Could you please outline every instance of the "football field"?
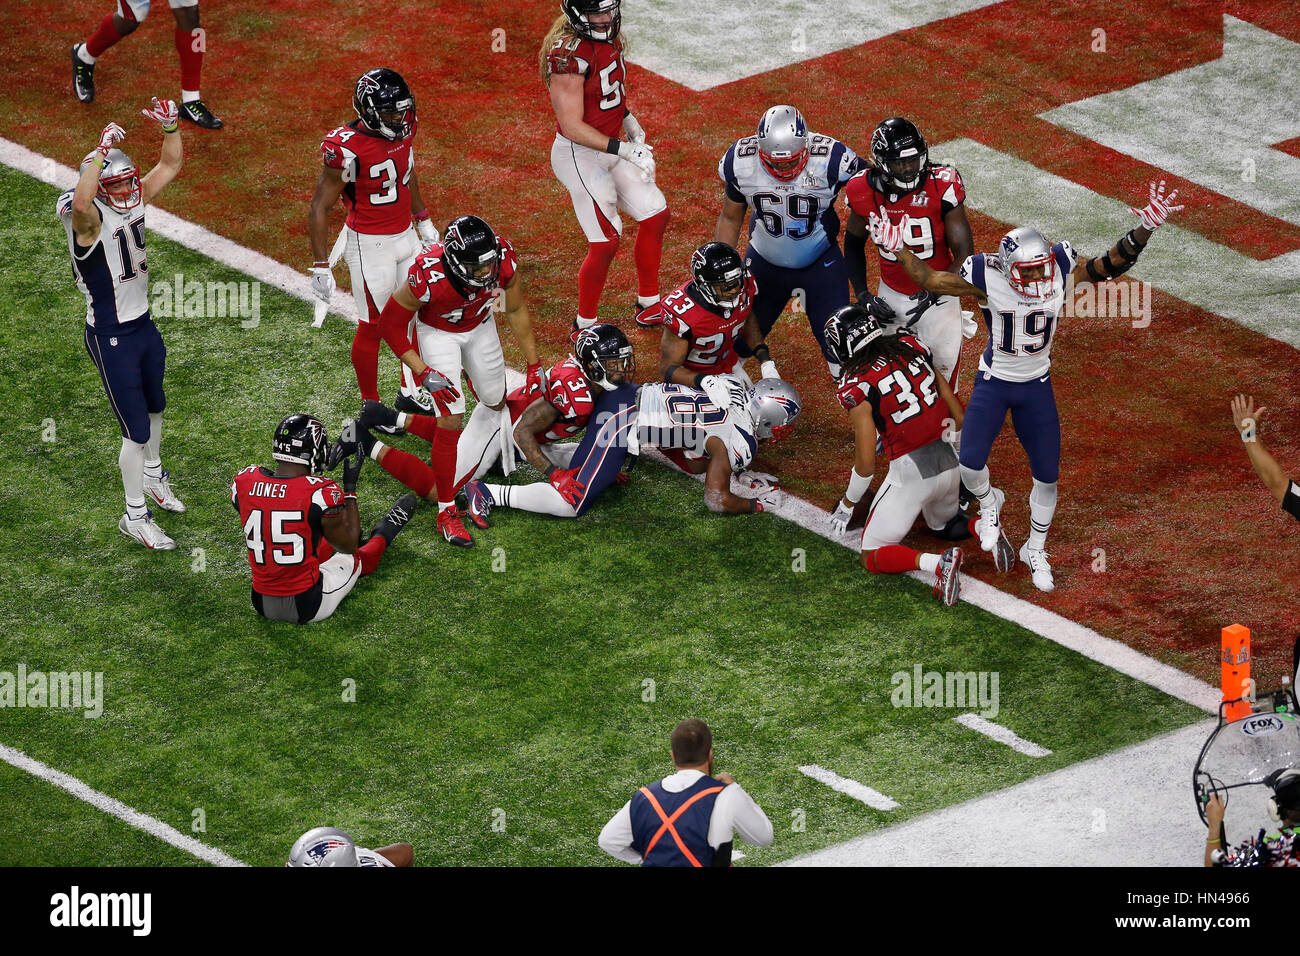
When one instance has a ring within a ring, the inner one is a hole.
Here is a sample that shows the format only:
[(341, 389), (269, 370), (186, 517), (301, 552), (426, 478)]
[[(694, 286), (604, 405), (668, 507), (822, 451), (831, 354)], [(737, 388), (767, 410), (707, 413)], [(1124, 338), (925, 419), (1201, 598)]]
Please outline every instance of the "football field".
[[(188, 512), (155, 514), (179, 550), (153, 554), (121, 536), (120, 436), (82, 339), (86, 301), (74, 285), (54, 200), (106, 121), (123, 121), (146, 169), (157, 149), (138, 107), (174, 84), (174, 50), (152, 22), (100, 66), (101, 96), (88, 108), (69, 98), (66, 53), (87, 14), (77, 4), (24, 1), (0, 60), (16, 80), (0, 90), (3, 346), (0, 589), (0, 691), (6, 673), (99, 675), (102, 699), (0, 706), (0, 865), (282, 865), (294, 840), (312, 825), (339, 825), (365, 846), (410, 842), (418, 865), (610, 865), (595, 836), (636, 787), (671, 772), (667, 736), (680, 719), (699, 716), (713, 728), (716, 770), (731, 772), (774, 822), (772, 847), (740, 846), (743, 866), (786, 862), (931, 815), (957, 828), (961, 805), (1189, 727), (1212, 706), (1220, 625), (1252, 627), (1261, 688), (1285, 672), (1300, 617), (1290, 586), (1300, 541), (1255, 479), (1227, 414), (1231, 394), (1250, 390), (1269, 408), (1267, 442), (1284, 467), (1300, 460), (1300, 206), (1294, 186), (1300, 133), (1275, 78), (1300, 68), (1300, 24), (1253, 0), (1215, 7), (969, 0), (943, 5), (845, 0), (821, 28), (800, 2), (734, 3), (726, 14), (727, 50), (706, 40), (688, 2), (626, 0), (630, 99), (652, 139), (672, 214), (662, 272), (666, 289), (680, 282), (691, 249), (711, 237), (720, 195), (716, 158), (774, 102), (796, 102), (818, 128), (864, 151), (876, 121), (899, 112), (919, 119), (935, 157), (962, 170), (977, 250), (1026, 221), (1098, 255), (1133, 224), (1149, 178), (1167, 178), (1187, 203), (1123, 284), (1146, 294), (1150, 317), (1081, 315), (1062, 322), (1052, 363), (1063, 428), (1061, 501), (1050, 541), (1058, 589), (1040, 594), (1024, 572), (1000, 577), (971, 540), (967, 599), (946, 609), (916, 577), (867, 574), (825, 523), (851, 467), (852, 439), (802, 315), (785, 314), (768, 341), (807, 403), (794, 436), (754, 460), (788, 492), (778, 513), (726, 518), (708, 512), (699, 483), (647, 455), (579, 521), (499, 509), (469, 549), (447, 547), (426, 504), (332, 619), (306, 628), (264, 621), (250, 606), (248, 557), (229, 483), (242, 467), (270, 463), (271, 430), (287, 414), (310, 411), (334, 433), (359, 408), (346, 313), (312, 327), (305, 220), (323, 132), (349, 119), (353, 74), (382, 60), (410, 78), (422, 112), (417, 166), (437, 222), (477, 211), (517, 246), (544, 363), (567, 354), (575, 272), (586, 247), (546, 160), (554, 125), (536, 73), (536, 44), (556, 10), (551, 0), (501, 9), (499, 27), (456, 5), (430, 4), (441, 43), (429, 51), (416, 34), (378, 38), (348, 3), (204, 4), (212, 39), (204, 91), (229, 124), (216, 134), (183, 127), (187, 164), (147, 224), (151, 306), (168, 349), (162, 457)], [(631, 223), (600, 311), (629, 330), (642, 379), (654, 379), (659, 334), (631, 328)], [(1017, 548), (1028, 528), (1029, 469), (1008, 425), (990, 463), (1015, 508)], [(363, 530), (407, 490), (370, 461), (357, 489)], [(341, 58), (307, 42), (284, 50), (278, 32), (318, 36), (322, 17)], [(985, 330), (965, 346), (959, 397), (967, 399)], [(1068, 811), (1086, 820), (1106, 798), (1081, 792)], [(1230, 144), (1223, 170), (1199, 152), (1208, 141)], [(384, 348), (380, 392), (391, 392), (396, 364)], [(409, 436), (394, 445), (427, 457), (429, 444)], [(524, 465), (509, 482), (540, 479)], [(503, 331), (509, 364), (522, 356)]]

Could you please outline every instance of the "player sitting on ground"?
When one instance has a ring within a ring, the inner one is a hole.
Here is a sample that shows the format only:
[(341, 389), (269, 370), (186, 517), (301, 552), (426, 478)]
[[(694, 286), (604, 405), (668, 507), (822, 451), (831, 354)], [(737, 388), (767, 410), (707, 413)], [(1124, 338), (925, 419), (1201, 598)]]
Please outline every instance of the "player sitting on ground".
[(291, 867), (361, 867), (365, 868), (404, 867), (413, 866), (413, 849), (410, 844), (398, 843), (372, 850), (356, 846), (351, 836), (343, 830), (331, 827), (317, 827), (302, 835), (295, 843), (286, 866)]
[(331, 616), (362, 575), (373, 573), (387, 547), (411, 518), (417, 502), (411, 493), (398, 500), (362, 544), (356, 502), (356, 484), (363, 460), (358, 456), (345, 463), (342, 488), (333, 480), (322, 476), (330, 450), (325, 428), (317, 418), (297, 413), (281, 421), (273, 437), (273, 458), (279, 463), (275, 471), (254, 465), (240, 472), (231, 484), (231, 502), (240, 515), (253, 577), (252, 602), (258, 613), (269, 619), (303, 624), (321, 621)]
[[(827, 322), (826, 340), (843, 369), (837, 393), (840, 402), (849, 412), (855, 440), (855, 462), (846, 494), (837, 505), (831, 520), (833, 531), (843, 535), (855, 507), (868, 490), (874, 471), (878, 432), (891, 458), (888, 475), (874, 498), (862, 535), (861, 564), (871, 573), (904, 573), (916, 569), (935, 574), (934, 592), (950, 607), (958, 601), (963, 550), (955, 546), (940, 554), (918, 552), (900, 544), (921, 514), (932, 531), (944, 529), (956, 520), (964, 522), (959, 509), (959, 472), (956, 454), (943, 436), (961, 428), (963, 413), (946, 380), (934, 371), (929, 348), (911, 334), (887, 335), (866, 307), (852, 304), (835, 312)], [(1008, 541), (996, 554), (999, 570), (1007, 570), (1015, 558)]]
[(746, 468), (756, 451), (758, 440), (785, 438), (802, 407), (794, 387), (779, 379), (763, 379), (751, 389), (730, 376), (707, 376), (702, 391), (676, 384), (626, 385), (605, 392), (596, 403), (592, 414), (599, 427), (588, 427), (568, 470), (548, 470), (548, 481), (521, 486), (470, 482), (465, 488), (470, 514), (485, 517), (494, 506), (511, 507), (563, 517), (581, 517), (618, 477), (629, 457), (635, 457), (643, 448), (684, 449), (697, 453), (691, 471), (705, 474), (705, 504), (715, 513), (734, 514), (759, 512), (780, 504), (781, 493), (774, 486), (755, 499), (732, 494), (731, 475)]

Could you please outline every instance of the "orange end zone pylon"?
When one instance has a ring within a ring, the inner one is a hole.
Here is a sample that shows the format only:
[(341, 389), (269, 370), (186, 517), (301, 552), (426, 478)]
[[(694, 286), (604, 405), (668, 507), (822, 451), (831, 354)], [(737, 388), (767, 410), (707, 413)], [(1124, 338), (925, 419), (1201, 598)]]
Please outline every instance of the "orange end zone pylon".
[(1250, 665), (1250, 630), (1243, 625), (1235, 624), (1221, 628), (1221, 677), (1222, 701), (1238, 701), (1225, 708), (1224, 719), (1230, 721), (1240, 719), (1249, 715), (1252, 709), (1249, 700), (1239, 700), (1251, 696)]

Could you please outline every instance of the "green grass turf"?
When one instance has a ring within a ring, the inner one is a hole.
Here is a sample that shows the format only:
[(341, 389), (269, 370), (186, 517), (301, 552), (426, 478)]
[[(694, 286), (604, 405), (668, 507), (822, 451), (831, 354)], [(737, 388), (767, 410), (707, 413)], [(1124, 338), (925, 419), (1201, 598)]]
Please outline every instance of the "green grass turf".
[[(946, 610), (914, 580), (866, 576), (849, 551), (772, 516), (723, 519), (707, 513), (697, 483), (647, 464), (575, 523), (504, 511), (467, 551), (445, 546), (425, 508), (330, 622), (305, 628), (266, 623), (250, 609), (245, 549), (227, 489), (241, 466), (269, 460), (269, 431), (284, 414), (305, 408), (333, 425), (356, 408), (347, 328), (336, 319), (313, 331), (308, 305), (263, 288), (261, 325), (244, 330), (237, 319), (160, 319), (169, 351), (163, 457), (190, 512), (158, 515), (180, 550), (151, 554), (119, 535), (118, 433), (81, 340), (82, 299), (70, 279), (63, 232), (53, 213), (56, 190), (0, 169), (0, 198), (11, 213), (0, 299), (10, 304), (0, 343), (9, 357), (0, 414), (11, 452), (0, 460), (0, 520), (11, 530), (0, 571), (0, 669), (103, 670), (106, 708), (97, 721), (64, 710), (0, 710), (0, 740), (188, 833), (194, 809), (206, 812), (206, 841), (252, 864), (278, 864), (301, 831), (326, 822), (348, 828), (364, 846), (409, 840), (423, 864), (589, 864), (607, 862), (594, 837), (635, 786), (668, 772), (667, 733), (682, 716), (702, 716), (715, 730), (717, 768), (732, 771), (774, 819), (777, 843), (746, 862), (771, 863), (1091, 757), (1202, 717), (1195, 709), (967, 605)], [(179, 862), (169, 847), (137, 846), (87, 809), (59, 806), (48, 785), (0, 772), (0, 863)], [(927, 670), (998, 671), (1002, 724), (1055, 752), (1032, 760), (953, 723), (957, 710), (892, 708), (890, 675), (921, 663)], [(150, 274), (238, 282), (240, 275), (154, 235), (149, 238)], [(800, 775), (805, 763), (819, 763), (896, 798), (901, 808), (882, 814)], [(404, 489), (374, 466), (361, 477), (362, 522), (374, 520)], [(354, 680), (356, 702), (342, 700)], [(42, 440), (51, 419), (56, 441)]]

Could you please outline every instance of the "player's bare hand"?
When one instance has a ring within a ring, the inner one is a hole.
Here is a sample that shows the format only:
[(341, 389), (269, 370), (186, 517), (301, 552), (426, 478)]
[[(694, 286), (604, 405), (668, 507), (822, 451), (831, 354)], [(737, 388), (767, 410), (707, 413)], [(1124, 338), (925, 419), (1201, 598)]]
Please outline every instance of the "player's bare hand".
[(899, 223), (891, 223), (887, 209), (882, 206), (878, 213), (870, 213), (868, 220), (871, 238), (876, 245), (889, 252), (897, 252), (902, 246), (909, 219), (905, 214)]
[(644, 142), (638, 143), (625, 141), (620, 144), (618, 153), (619, 157), (631, 163), (641, 170), (642, 179), (647, 182), (653, 181), (655, 174), (655, 163), (653, 155), (653, 148)]
[(1243, 441), (1252, 441), (1257, 432), (1259, 420), (1266, 408), (1262, 407), (1255, 409), (1253, 397), (1238, 393), (1233, 399), (1231, 405), (1233, 422)]
[(831, 516), (830, 520), (831, 530), (837, 537), (842, 536), (846, 533), (848, 524), (851, 519), (854, 508), (841, 498)]
[(1165, 192), (1165, 181), (1161, 180), (1158, 184), (1154, 182), (1149, 183), (1149, 204), (1142, 209), (1130, 207), (1130, 211), (1141, 219), (1143, 226), (1152, 232), (1165, 222), (1170, 215), (1184, 209), (1185, 205), (1175, 205), (1174, 201), (1178, 193), (1177, 189), (1172, 190), (1166, 197)]
[(1206, 817), (1212, 833), (1217, 831), (1224, 818), (1226, 807), (1220, 795), (1217, 792), (1210, 795), (1206, 805)]
[(160, 100), (155, 96), (152, 100), (152, 106), (141, 110), (142, 115), (159, 123), (163, 133), (171, 133), (176, 131), (178, 127), (179, 110), (176, 102), (172, 100)]
[(102, 130), (100, 139), (97, 147), (100, 152), (106, 153), (113, 148), (125, 138), (125, 132), (121, 126), (115, 123), (110, 123)]

